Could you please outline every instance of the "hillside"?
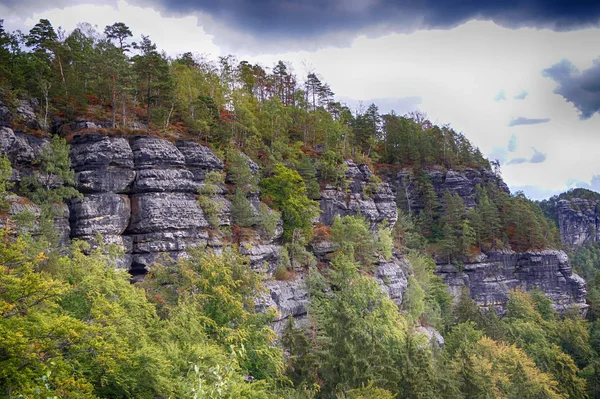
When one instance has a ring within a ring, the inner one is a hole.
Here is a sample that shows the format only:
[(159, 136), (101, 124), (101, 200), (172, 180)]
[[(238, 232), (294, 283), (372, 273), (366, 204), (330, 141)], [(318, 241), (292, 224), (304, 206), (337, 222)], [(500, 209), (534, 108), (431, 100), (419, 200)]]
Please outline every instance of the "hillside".
[(435, 126), (422, 115), (380, 115), (375, 105), (355, 113), (333, 100), (333, 91), (312, 72), (302, 83), (282, 61), (271, 70), (226, 56), (215, 65), (187, 54), (170, 60), (146, 37), (129, 49), (126, 25), (107, 27), (106, 36), (80, 29), (59, 37), (48, 21), (43, 20), (26, 36), (0, 31), (2, 73), (0, 102), (0, 192), (3, 222), (0, 280), (0, 397), (158, 398), (163, 397), (256, 398), (479, 397), (492, 391), (496, 397), (580, 398), (597, 393), (598, 353), (586, 319), (586, 282), (572, 271), (556, 227), (537, 204), (520, 195), (511, 195), (498, 172), (463, 135), (446, 126)]

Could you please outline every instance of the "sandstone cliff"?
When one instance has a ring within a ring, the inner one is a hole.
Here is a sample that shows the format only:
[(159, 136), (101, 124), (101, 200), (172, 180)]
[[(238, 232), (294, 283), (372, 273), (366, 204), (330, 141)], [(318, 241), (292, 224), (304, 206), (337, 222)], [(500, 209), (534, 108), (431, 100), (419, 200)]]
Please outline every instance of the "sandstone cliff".
[[(105, 242), (119, 245), (124, 250), (117, 266), (128, 269), (135, 278), (141, 277), (152, 263), (164, 256), (176, 259), (186, 255), (186, 250), (194, 245), (218, 250), (225, 242), (232, 242), (230, 206), (225, 186), (217, 199), (223, 206), (217, 218), (222, 231), (212, 229), (196, 198), (207, 172), (224, 170), (224, 164), (210, 149), (190, 140), (171, 141), (146, 135), (130, 137), (110, 136), (89, 132), (74, 137), (71, 144), (71, 157), (77, 189), (83, 194), (82, 198), (73, 200), (64, 208), (55, 222), (63, 236), (63, 243), (70, 238), (84, 239), (95, 245), (99, 233)], [(566, 256), (560, 252), (545, 252), (538, 254), (488, 254), (475, 263), (468, 264), (461, 270), (451, 265), (439, 265), (437, 272), (449, 285), (452, 292), (458, 293), (462, 285), (468, 286), (474, 299), (481, 307), (503, 310), (509, 290), (519, 286), (525, 289), (541, 288), (560, 310), (572, 304), (585, 308), (585, 283), (571, 272)], [(399, 190), (411, 191), (415, 184), (409, 172), (404, 170), (380, 183), (373, 184), (372, 171), (366, 166), (347, 161), (348, 190), (327, 186), (321, 190), (319, 223), (330, 226), (335, 215), (363, 215), (373, 227), (386, 223), (390, 228), (397, 221), (396, 200)], [(301, 319), (307, 313), (308, 295), (304, 282), (304, 272), (299, 269), (294, 280), (276, 281), (273, 276), (280, 259), (280, 232), (274, 237), (266, 240), (257, 234), (239, 239), (240, 251), (250, 259), (252, 267), (266, 273), (268, 293), (259, 301), (259, 308), (274, 306), (280, 311), (274, 328), (280, 332), (289, 316)], [(427, 172), (440, 200), (445, 190), (461, 195), (467, 207), (474, 207), (475, 185), (489, 182), (508, 192), (505, 183), (490, 171), (466, 169), (461, 171), (432, 170)], [(48, 141), (2, 127), (0, 131), (0, 152), (8, 155), (14, 168), (13, 180), (18, 181), (22, 175), (32, 173), (31, 163)], [(382, 288), (400, 305), (412, 266), (397, 252), (390, 261), (380, 261), (375, 265), (374, 276)], [(326, 261), (335, 248), (328, 241), (312, 244), (311, 248), (319, 260)], [(12, 200), (11, 213), (16, 213), (26, 205), (35, 213), (35, 205), (15, 196)], [(248, 197), (256, 209), (260, 201), (256, 192)], [(422, 206), (416, 198), (411, 198), (413, 210), (418, 211)], [(250, 170), (258, 173), (258, 166), (248, 159)]]

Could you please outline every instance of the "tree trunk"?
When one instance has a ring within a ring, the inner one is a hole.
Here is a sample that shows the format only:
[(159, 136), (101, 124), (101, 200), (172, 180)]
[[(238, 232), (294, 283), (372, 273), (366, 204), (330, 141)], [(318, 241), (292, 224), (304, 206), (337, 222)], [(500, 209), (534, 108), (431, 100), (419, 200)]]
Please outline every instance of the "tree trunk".
[(174, 102), (173, 100), (171, 106), (165, 125), (165, 132), (166, 132), (174, 109)]

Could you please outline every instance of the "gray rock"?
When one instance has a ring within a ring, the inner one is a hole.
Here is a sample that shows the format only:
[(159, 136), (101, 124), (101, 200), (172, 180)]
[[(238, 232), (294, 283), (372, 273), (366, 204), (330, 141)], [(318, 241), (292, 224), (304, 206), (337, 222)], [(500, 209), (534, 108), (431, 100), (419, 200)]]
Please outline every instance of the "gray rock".
[(264, 283), (267, 293), (257, 300), (257, 310), (263, 312), (270, 308), (277, 309), (277, 315), (273, 327), (278, 336), (282, 334), (286, 326), (287, 320), (291, 315), (296, 320), (301, 322), (306, 316), (309, 302), (308, 291), (305, 284), (304, 279), (301, 277), (297, 279), (286, 281), (271, 280)]
[(0, 127), (6, 126), (10, 125), (10, 124), (12, 120), (12, 113), (10, 110), (4, 103), (0, 102)]
[(187, 140), (176, 141), (177, 147), (184, 157), (186, 167), (194, 174), (196, 181), (203, 181), (206, 173), (214, 170), (219, 171), (224, 168), (224, 164), (210, 149), (196, 142)]
[(436, 274), (442, 277), (456, 299), (460, 294), (463, 286), (467, 286), (472, 297), (479, 306), (485, 309), (494, 309), (502, 314), (505, 310), (509, 292), (518, 287), (527, 290), (538, 288), (552, 301), (555, 308), (561, 311), (574, 304), (583, 310), (588, 308), (585, 302), (586, 290), (585, 282), (577, 275), (573, 273), (568, 263), (568, 257), (563, 251), (549, 250), (540, 252), (513, 253), (503, 252), (490, 253), (484, 262), (465, 264), (463, 270), (459, 270), (452, 265), (439, 265), (436, 270)]
[(410, 265), (406, 259), (396, 255), (389, 261), (379, 262), (376, 269), (374, 276), (378, 283), (393, 301), (400, 306), (408, 284), (407, 276), (411, 269)]
[(177, 230), (179, 231), (156, 232), (144, 234), (137, 234), (132, 236), (133, 241), (132, 252), (137, 253), (170, 252), (181, 252), (192, 247), (199, 246), (203, 247), (207, 246), (209, 236), (206, 231), (192, 230)]
[(129, 223), (131, 212), (130, 201), (128, 196), (111, 193), (102, 193), (98, 194), (87, 194), (81, 199), (73, 199), (70, 204), (71, 216), (71, 233), (73, 237), (94, 236), (95, 234), (122, 235)]
[(86, 193), (97, 193), (104, 192), (125, 193), (129, 192), (135, 177), (133, 158), (133, 153), (127, 140), (121, 137), (109, 137), (98, 134), (88, 134), (74, 137), (71, 148), (71, 161), (75, 172), (76, 189)]
[(208, 223), (205, 218), (202, 210), (193, 194), (185, 193), (169, 193), (152, 193), (136, 194), (131, 196), (132, 217), (128, 230), (129, 233), (139, 234), (140, 233), (151, 233), (165, 231), (195, 229), (208, 227)]
[(242, 243), (239, 249), (241, 254), (247, 256), (250, 261), (252, 269), (266, 273), (273, 274), (279, 264), (281, 246), (272, 244), (256, 244)]
[(440, 348), (444, 346), (445, 342), (443, 336), (437, 330), (430, 326), (420, 326), (416, 328), (416, 331), (426, 336), (432, 345), (434, 345)]
[(131, 143), (131, 147), (134, 157), (134, 163), (137, 170), (148, 168), (159, 169), (182, 168), (186, 165), (184, 156), (175, 145), (168, 141), (160, 138), (149, 136), (136, 136)]
[(39, 106), (36, 101), (32, 100), (20, 100), (19, 104), (17, 108), (17, 116), (31, 129), (35, 130), (39, 130), (41, 126), (37, 119), (35, 112), (35, 108), (38, 108)]
[(103, 169), (113, 168), (114, 169), (134, 169), (133, 153), (128, 140), (122, 137), (110, 137), (99, 134), (87, 134), (74, 137), (71, 146), (71, 158), (72, 166), (75, 171)]
[(194, 175), (189, 170), (169, 169), (143, 169), (138, 171), (133, 188), (133, 193), (158, 192), (183, 192), (196, 193), (200, 184), (194, 180)]
[[(34, 149), (27, 139), (27, 135), (16, 133), (14, 133), (12, 129), (7, 127), (0, 127), (0, 153), (7, 156), (14, 168), (18, 168), (31, 169), (34, 159), (41, 154), (41, 150), (44, 144), (41, 144)], [(41, 142), (46, 144), (46, 141)]]
[(556, 208), (560, 233), (562, 242), (574, 248), (582, 246), (589, 243), (594, 243), (600, 239), (600, 218), (597, 212), (598, 208), (598, 201), (591, 201), (586, 199), (574, 198), (569, 200), (562, 200), (558, 201)]
[(74, 177), (75, 181), (75, 185), (78, 190), (84, 193), (99, 193), (103, 192), (124, 193), (130, 192), (132, 183), (136, 176), (136, 171), (129, 169), (94, 169), (96, 170), (91, 170), (76, 172)]
[(373, 227), (386, 219), (389, 225), (393, 225), (397, 219), (397, 209), (393, 194), (388, 184), (384, 183), (378, 186), (376, 193), (371, 198), (362, 193), (348, 193), (327, 185), (321, 193), (320, 206), (321, 211), (320, 218), (320, 222), (326, 225), (331, 225), (335, 216), (338, 215), (342, 217), (347, 215), (354, 216), (362, 215)]

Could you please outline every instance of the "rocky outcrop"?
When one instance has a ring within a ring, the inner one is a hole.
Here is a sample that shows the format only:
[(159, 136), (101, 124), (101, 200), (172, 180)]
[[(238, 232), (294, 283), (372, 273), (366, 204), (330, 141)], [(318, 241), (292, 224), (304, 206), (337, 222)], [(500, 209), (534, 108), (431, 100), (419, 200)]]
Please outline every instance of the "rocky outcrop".
[[(476, 206), (475, 195), (477, 185), (482, 185), (491, 184), (499, 189), (508, 193), (510, 192), (507, 186), (501, 178), (492, 172), (486, 169), (478, 170), (470, 168), (466, 168), (459, 170), (447, 170), (439, 168), (426, 171), (430, 181), (434, 188), (439, 199), (442, 200), (443, 194), (447, 190), (452, 194), (458, 194), (464, 201), (467, 208), (472, 208)], [(407, 169), (403, 169), (396, 175), (392, 185), (399, 198), (406, 199), (410, 202), (410, 210), (418, 213), (423, 207), (418, 198), (417, 178), (411, 170)]]
[(579, 198), (558, 201), (556, 208), (560, 234), (562, 242), (572, 247), (579, 247), (589, 243), (594, 243), (600, 239), (600, 216), (598, 206), (598, 201), (594, 201)]
[(584, 280), (573, 272), (568, 263), (568, 257), (564, 251), (549, 250), (540, 252), (512, 253), (497, 252), (488, 254), (479, 263), (466, 263), (460, 270), (454, 265), (438, 265), (436, 272), (448, 285), (451, 292), (457, 299), (464, 285), (468, 288), (472, 297), (479, 306), (485, 309), (494, 309), (500, 313), (504, 313), (509, 292), (519, 287), (525, 290), (540, 289), (546, 296), (552, 300), (556, 309), (561, 311), (573, 305), (585, 310), (586, 285)]
[(277, 334), (281, 335), (285, 329), (287, 322), (290, 317), (294, 317), (297, 323), (302, 324), (306, 319), (309, 302), (309, 297), (304, 278), (300, 277), (289, 281), (270, 280), (265, 283), (266, 292), (257, 301), (257, 310), (263, 312), (272, 307), (278, 311), (272, 326)]
[[(251, 229), (231, 228), (230, 205), (225, 187), (213, 199), (222, 205), (217, 219), (222, 231), (211, 227), (197, 200), (198, 191), (203, 185), (207, 172), (224, 170), (224, 163), (209, 149), (192, 140), (169, 141), (161, 138), (144, 135), (132, 137), (110, 136), (90, 132), (95, 126), (81, 125), (88, 132), (73, 137), (71, 152), (76, 188), (84, 195), (59, 210), (55, 222), (65, 242), (71, 237), (89, 241), (93, 248), (101, 244), (115, 244), (121, 247), (122, 255), (116, 260), (117, 266), (128, 270), (135, 276), (143, 275), (149, 266), (164, 256), (173, 259), (184, 257), (191, 246), (209, 247), (218, 250), (227, 241), (239, 242), (240, 252), (248, 258), (252, 268), (272, 278), (279, 265), (282, 251), (280, 240), (281, 225), (276, 235), (267, 239), (257, 226)], [(585, 283), (571, 271), (564, 253), (551, 251), (539, 253), (493, 253), (476, 263), (465, 264), (461, 271), (450, 265), (440, 265), (436, 271), (449, 285), (454, 294), (458, 294), (463, 285), (468, 286), (474, 298), (481, 307), (503, 310), (509, 290), (519, 286), (525, 289), (540, 288), (560, 310), (573, 304), (584, 308)], [(420, 206), (415, 195), (416, 182), (410, 171), (404, 170), (382, 182), (367, 167), (347, 160), (348, 189), (326, 186), (321, 190), (319, 223), (330, 225), (336, 215), (361, 215), (374, 227), (386, 221), (390, 227), (397, 221), (396, 200), (399, 190), (409, 194), (412, 210), (418, 211)], [(294, 278), (288, 281), (266, 280), (267, 293), (258, 306), (263, 310), (273, 306), (279, 311), (274, 327), (280, 332), (291, 315), (302, 321), (308, 310), (308, 294), (304, 281), (303, 270), (296, 269)], [(469, 208), (475, 206), (475, 185), (491, 183), (503, 190), (508, 191), (501, 179), (489, 171), (469, 169), (458, 171), (435, 169), (427, 172), (434, 188), (440, 199), (446, 190), (461, 196)], [(8, 156), (14, 168), (13, 180), (18, 182), (22, 176), (33, 172), (32, 163), (42, 152), (47, 140), (14, 131), (6, 126), (0, 128), (0, 152)], [(411, 268), (405, 258), (396, 253), (389, 261), (379, 260), (373, 270), (373, 276), (384, 291), (398, 304), (402, 302)], [(598, 236), (584, 229), (595, 220), (595, 205), (568, 203), (563, 208), (562, 215), (565, 234), (576, 245)], [(336, 245), (326, 240), (312, 244), (311, 248), (319, 262), (328, 262), (336, 249)], [(11, 203), (11, 215), (27, 208), (34, 215), (39, 215), (39, 208), (16, 196)], [(259, 193), (252, 192), (247, 197), (257, 210), (260, 203)], [(252, 173), (259, 173), (258, 165), (247, 159)], [(96, 242), (101, 235), (103, 243)], [(440, 341), (432, 332), (431, 337)]]
[[(208, 170), (220, 170), (224, 165), (209, 149), (194, 142), (180, 141), (174, 144), (166, 140), (150, 136), (138, 136), (131, 138), (106, 136), (94, 133), (77, 136), (73, 139), (71, 152), (72, 164), (76, 174), (76, 186), (84, 195), (82, 199), (71, 201), (72, 237), (89, 240), (99, 233), (105, 236), (105, 242), (120, 244), (125, 253), (120, 263), (122, 267), (130, 269), (134, 275), (144, 273), (147, 267), (162, 256), (177, 258), (185, 255), (189, 246), (218, 244), (210, 239), (208, 231), (209, 224), (197, 201), (196, 194)], [(223, 205), (220, 225), (229, 225), (228, 202), (225, 198), (217, 198)]]
[(371, 181), (372, 173), (366, 165), (357, 165), (351, 161), (346, 161), (348, 179), (350, 180), (348, 190), (344, 190), (328, 185), (321, 191), (320, 206), (322, 212), (320, 216), (320, 222), (326, 225), (330, 225), (336, 215), (342, 216), (353, 215), (351, 216), (361, 215), (373, 226), (385, 221), (390, 226), (394, 225), (398, 217), (394, 194), (388, 183), (375, 183)]

